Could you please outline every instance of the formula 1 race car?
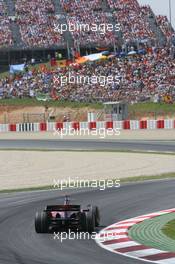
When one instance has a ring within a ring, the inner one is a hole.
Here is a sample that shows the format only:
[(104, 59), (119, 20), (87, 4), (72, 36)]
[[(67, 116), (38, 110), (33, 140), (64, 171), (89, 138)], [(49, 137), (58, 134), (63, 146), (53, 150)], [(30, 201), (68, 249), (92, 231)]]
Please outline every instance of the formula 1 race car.
[(35, 231), (38, 233), (46, 233), (50, 230), (54, 228), (60, 231), (64, 229), (65, 230), (69, 230), (69, 229), (77, 231), (89, 232), (90, 233), (94, 232), (95, 228), (95, 227), (99, 226), (100, 222), (100, 215), (99, 210), (97, 206), (87, 205), (87, 208), (83, 209), (82, 210), (81, 205), (76, 205), (70, 204), (70, 201), (68, 196), (66, 196), (63, 205), (49, 205), (40, 213), (37, 212), (35, 218)]

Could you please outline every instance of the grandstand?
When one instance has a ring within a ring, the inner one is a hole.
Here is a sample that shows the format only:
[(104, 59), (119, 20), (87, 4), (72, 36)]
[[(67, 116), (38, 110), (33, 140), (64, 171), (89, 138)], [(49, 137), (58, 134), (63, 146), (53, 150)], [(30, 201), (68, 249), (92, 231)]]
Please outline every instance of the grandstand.
[[(169, 37), (173, 30), (170, 26), (166, 17), (156, 17), (149, 6), (140, 7), (137, 0), (89, 0), (91, 1), (83, 0), (79, 1), (73, 0), (62, 0), (58, 1), (52, 0), (33, 0), (29, 1), (25, 0), (0, 0), (0, 22), (1, 28), (0, 40), (1, 38), (0, 47), (3, 48), (19, 47), (24, 48), (38, 48), (61, 47), (66, 47), (66, 42), (69, 41), (78, 42), (80, 46), (95, 45), (102, 47), (117, 45), (120, 43), (136, 42), (159, 43), (161, 38), (169, 38)], [(81, 32), (77, 30), (68, 34), (60, 34), (54, 30), (55, 26), (62, 23), (86, 24), (121, 23), (121, 35), (113, 31), (102, 34), (98, 31), (96, 32), (92, 30)], [(150, 19), (152, 17), (154, 23), (152, 23)], [(157, 27), (155, 28), (155, 22)]]
[(11, 47), (13, 44), (13, 35), (10, 27), (11, 25), (11, 21), (8, 15), (8, 10), (6, 5), (4, 1), (2, 0), (0, 0), (0, 48), (5, 47)]
[[(79, 1), (73, 0), (62, 0), (58, 1), (54, 0), (0, 0), (0, 53), (1, 55), (0, 64), (7, 64), (23, 63), (23, 58), (31, 59), (34, 58), (44, 61), (51, 57), (55, 57), (55, 51), (60, 52), (67, 59), (75, 59), (75, 54), (82, 55), (99, 50), (107, 50), (114, 53), (107, 60), (90, 63), (74, 65), (71, 67), (59, 68), (55, 68), (47, 70), (35, 71), (31, 70), (24, 73), (19, 77), (4, 78), (0, 80), (0, 95), (2, 98), (17, 97), (21, 98), (26, 97), (35, 97), (39, 94), (48, 94), (54, 99), (89, 102), (117, 100), (126, 100), (132, 103), (136, 102), (153, 101), (162, 101), (166, 98), (169, 98), (169, 103), (175, 101), (174, 39), (174, 31), (168, 20), (165, 16), (155, 16), (150, 6), (140, 6), (136, 0), (83, 0)], [(112, 82), (103, 86), (96, 83), (90, 84), (86, 82), (83, 85), (67, 83), (63, 85), (54, 82), (54, 77), (68, 76), (70, 73), (75, 76), (85, 75), (91, 78), (96, 75), (108, 77), (118, 75), (121, 83), (116, 83)], [(67, 29), (71, 23), (75, 26), (75, 30), (66, 30), (62, 32), (58, 30), (58, 25), (62, 25), (63, 23)], [(102, 33), (100, 30), (100, 25), (109, 24), (113, 26), (113, 30), (108, 30)], [(77, 26), (82, 24), (90, 26), (83, 31)], [(99, 25), (98, 30), (91, 29), (94, 24)], [(115, 31), (115, 25), (120, 25), (119, 30)], [(128, 53), (138, 55), (136, 56), (127, 56)], [(139, 54), (138, 51), (145, 51)]]

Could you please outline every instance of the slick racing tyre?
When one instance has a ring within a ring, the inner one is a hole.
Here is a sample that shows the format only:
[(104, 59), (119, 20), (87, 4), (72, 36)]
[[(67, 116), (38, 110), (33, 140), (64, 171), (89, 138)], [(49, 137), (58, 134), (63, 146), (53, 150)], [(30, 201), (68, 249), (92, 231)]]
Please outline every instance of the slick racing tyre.
[(87, 222), (86, 213), (84, 212), (82, 212), (80, 216), (80, 227), (82, 231), (86, 232), (87, 230)]
[(95, 231), (95, 217), (94, 213), (92, 209), (92, 207), (89, 207), (91, 208), (87, 208), (89, 209), (86, 213), (87, 228), (87, 232), (91, 233)]
[(97, 228), (100, 224), (100, 215), (99, 208), (96, 206), (88, 205), (88, 207), (87, 205), (88, 209), (92, 210), (93, 215), (94, 213), (95, 221), (95, 225)]
[(49, 224), (48, 217), (46, 212), (44, 212), (38, 213), (37, 211), (35, 218), (35, 229), (36, 233), (47, 233), (49, 228)]

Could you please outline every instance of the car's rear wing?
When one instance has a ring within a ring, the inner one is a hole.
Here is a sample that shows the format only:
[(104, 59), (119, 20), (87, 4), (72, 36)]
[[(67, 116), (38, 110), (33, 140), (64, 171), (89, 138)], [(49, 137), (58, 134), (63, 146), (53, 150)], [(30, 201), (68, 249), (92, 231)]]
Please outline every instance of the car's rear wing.
[(46, 211), (80, 211), (80, 205), (48, 205), (45, 210)]

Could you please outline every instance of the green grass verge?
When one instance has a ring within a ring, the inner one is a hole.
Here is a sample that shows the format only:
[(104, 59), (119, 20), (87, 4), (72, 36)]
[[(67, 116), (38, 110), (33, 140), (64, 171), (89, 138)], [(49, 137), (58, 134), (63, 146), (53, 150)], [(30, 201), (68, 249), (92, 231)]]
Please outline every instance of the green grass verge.
[(102, 109), (103, 107), (104, 106), (100, 103), (86, 103), (80, 102), (62, 101), (46, 101), (48, 102), (39, 101), (36, 99), (25, 98), (21, 99), (15, 98), (17, 99), (1, 99), (0, 102), (0, 106), (17, 106), (21, 107), (30, 106), (40, 106), (57, 107), (61, 107), (78, 108), (83, 108), (87, 107), (95, 109)]
[[(15, 98), (17, 99), (1, 99), (0, 101), (0, 105), (9, 106), (46, 106), (44, 105), (59, 107), (66, 107), (75, 108), (90, 107), (96, 109), (103, 109), (103, 104), (101, 103), (87, 103), (81, 102), (61, 101), (52, 101), (44, 102), (35, 100), (37, 99), (25, 98), (21, 99)], [(171, 112), (175, 114), (175, 104), (171, 104), (171, 105), (163, 103), (155, 104), (157, 103), (137, 103), (139, 104), (129, 105), (129, 112), (132, 113), (151, 113), (149, 112), (169, 113)]]
[(166, 114), (170, 112), (173, 112), (171, 113), (175, 114), (175, 104), (158, 103), (136, 103), (138, 104), (130, 105), (129, 108), (129, 112), (133, 112), (140, 113), (140, 114), (150, 112), (148, 113), (152, 112), (157, 113), (155, 112), (160, 113), (161, 113), (161, 112)]
[[(173, 173), (164, 174), (149, 176), (143, 176), (129, 177), (121, 179), (120, 180), (120, 184), (132, 183), (136, 183), (141, 182), (153, 180), (163, 180), (174, 179), (175, 177), (175, 172)], [(53, 188), (53, 185), (46, 185), (48, 186), (44, 186), (32, 187), (26, 188), (10, 189), (0, 190), (0, 193), (10, 193), (19, 192), (30, 191), (47, 190), (59, 190), (60, 188), (60, 186), (56, 186), (56, 188)], [(113, 179), (113, 181), (118, 180), (120, 179), (118, 177), (117, 179)], [(105, 180), (106, 182), (109, 180)], [(84, 187), (88, 187), (87, 185)]]
[(130, 237), (135, 241), (145, 246), (158, 249), (164, 251), (171, 252), (175, 252), (175, 241), (171, 239), (171, 238), (164, 234), (163, 229), (165, 225), (169, 222), (175, 219), (175, 213), (173, 212), (169, 213), (167, 212), (168, 213), (149, 219), (147, 219), (142, 222), (132, 226), (129, 230), (129, 237)]
[(175, 240), (175, 220), (171, 220), (173, 221), (168, 222), (163, 228), (162, 230), (165, 235), (170, 238), (174, 240)]

